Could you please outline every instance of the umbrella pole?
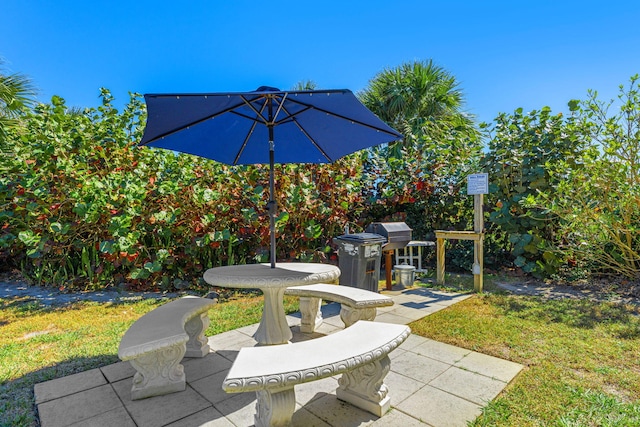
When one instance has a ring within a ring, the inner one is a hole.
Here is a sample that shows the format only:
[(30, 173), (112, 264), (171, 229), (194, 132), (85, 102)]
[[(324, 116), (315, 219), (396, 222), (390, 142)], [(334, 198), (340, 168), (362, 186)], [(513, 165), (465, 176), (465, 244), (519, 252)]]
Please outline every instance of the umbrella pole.
[(275, 268), (276, 258), (276, 249), (275, 226), (275, 218), (277, 213), (277, 209), (274, 194), (275, 189), (274, 158), (274, 145), (273, 141), (270, 141), (270, 197), (269, 206), (270, 228), (270, 252), (271, 268)]
[[(275, 218), (277, 214), (277, 207), (275, 199), (275, 188), (274, 155), (273, 126), (272, 124), (268, 126), (269, 134), (269, 152), (270, 168), (269, 185), (270, 189), (269, 191), (270, 199), (268, 206), (270, 221), (270, 256), (271, 268), (275, 268), (276, 260), (276, 249), (275, 226)], [(269, 119), (272, 120), (271, 104), (269, 104)]]

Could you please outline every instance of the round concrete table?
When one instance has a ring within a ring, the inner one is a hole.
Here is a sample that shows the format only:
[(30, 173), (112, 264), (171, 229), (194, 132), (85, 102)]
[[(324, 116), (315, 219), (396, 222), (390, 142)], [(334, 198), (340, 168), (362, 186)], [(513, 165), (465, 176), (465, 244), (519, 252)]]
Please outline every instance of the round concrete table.
[(275, 268), (271, 268), (269, 264), (254, 264), (227, 266), (208, 269), (204, 275), (204, 280), (212, 286), (249, 289), (260, 289), (264, 295), (264, 307), (261, 322), (254, 336), (259, 345), (271, 345), (288, 343), (292, 336), (285, 314), (283, 302), (284, 292), (287, 287), (306, 285), (320, 283), (333, 283), (340, 277), (340, 270), (337, 266), (317, 263), (277, 263)]

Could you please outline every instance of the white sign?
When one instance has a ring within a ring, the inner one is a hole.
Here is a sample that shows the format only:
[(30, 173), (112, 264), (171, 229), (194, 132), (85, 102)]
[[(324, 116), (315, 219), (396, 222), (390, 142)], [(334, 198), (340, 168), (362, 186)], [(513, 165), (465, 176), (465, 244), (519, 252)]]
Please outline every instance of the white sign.
[(476, 174), (472, 174), (468, 176), (467, 189), (467, 194), (470, 195), (484, 194), (488, 194), (488, 173), (478, 173)]

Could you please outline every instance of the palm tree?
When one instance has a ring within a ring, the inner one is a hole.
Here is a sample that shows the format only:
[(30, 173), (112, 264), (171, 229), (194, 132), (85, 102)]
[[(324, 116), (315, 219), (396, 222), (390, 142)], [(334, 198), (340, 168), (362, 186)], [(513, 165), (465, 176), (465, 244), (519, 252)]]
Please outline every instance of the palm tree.
[(317, 84), (312, 80), (304, 80), (296, 83), (292, 89), (294, 91), (299, 91), (314, 90), (318, 89)]
[(403, 64), (398, 67), (383, 70), (370, 81), (367, 88), (358, 94), (362, 102), (377, 115), (393, 127), (404, 133), (406, 143), (410, 142), (430, 134), (445, 132), (451, 129), (473, 128), (473, 118), (462, 111), (463, 95), (454, 76), (435, 64), (431, 59), (427, 61), (417, 61)]
[(404, 140), (400, 143), (375, 147), (370, 149), (363, 165), (366, 196), (376, 200), (375, 209), (371, 210), (376, 218), (382, 219), (397, 212), (407, 212), (407, 221), (414, 229), (417, 236), (426, 237), (436, 228), (465, 219), (461, 213), (459, 191), (467, 174), (475, 169), (481, 153), (482, 142), (472, 117), (463, 110), (464, 98), (456, 78), (430, 60), (405, 63), (395, 68), (386, 69), (376, 75), (358, 95), (360, 100), (372, 111), (391, 126), (403, 133)]
[(8, 130), (18, 124), (18, 120), (20, 116), (27, 108), (31, 108), (35, 103), (35, 88), (29, 78), (21, 74), (15, 73), (11, 74), (4, 69), (4, 62), (0, 57), (0, 149), (4, 150), (6, 146), (6, 141)]

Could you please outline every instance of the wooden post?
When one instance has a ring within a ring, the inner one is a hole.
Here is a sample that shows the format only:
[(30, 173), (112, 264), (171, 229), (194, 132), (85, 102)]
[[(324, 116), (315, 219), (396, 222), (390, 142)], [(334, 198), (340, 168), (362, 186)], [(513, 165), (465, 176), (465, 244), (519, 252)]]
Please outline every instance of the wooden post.
[(475, 292), (482, 292), (483, 288), (483, 246), (484, 228), (483, 205), (483, 194), (474, 194), (474, 232), (479, 235), (479, 239), (474, 241), (474, 261), (472, 270), (474, 277), (474, 288)]
[(385, 262), (386, 284), (386, 290), (392, 290), (392, 256), (394, 252), (393, 250), (388, 250), (390, 251), (385, 251)]
[(483, 288), (483, 252), (484, 230), (483, 195), (488, 193), (488, 174), (483, 173), (481, 174), (473, 174), (468, 177), (468, 184), (467, 193), (474, 196), (474, 231), (452, 231), (436, 230), (437, 260), (436, 283), (440, 285), (444, 285), (445, 267), (445, 239), (474, 240), (474, 260), (472, 270), (474, 277), (474, 288), (476, 292), (482, 292)]
[(441, 237), (437, 237), (436, 242), (437, 267), (436, 270), (436, 283), (439, 285), (444, 285), (445, 275), (445, 246), (444, 248), (445, 239)]

